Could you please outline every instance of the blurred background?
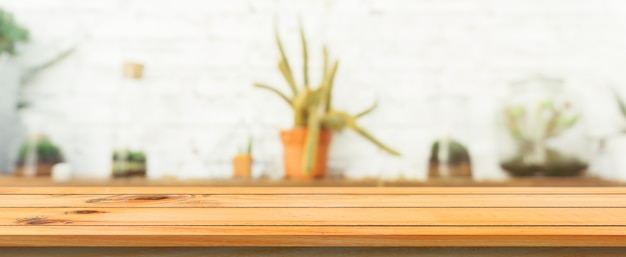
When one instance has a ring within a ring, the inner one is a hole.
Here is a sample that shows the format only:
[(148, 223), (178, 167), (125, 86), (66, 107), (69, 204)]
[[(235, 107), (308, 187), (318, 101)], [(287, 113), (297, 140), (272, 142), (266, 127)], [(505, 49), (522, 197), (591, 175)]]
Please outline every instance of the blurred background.
[[(626, 87), (626, 2), (618, 0), (261, 0), (0, 0), (0, 48), (0, 94), (0, 171), (4, 174), (39, 175), (33, 164), (50, 158), (50, 163), (66, 162), (60, 170), (70, 170), (73, 177), (101, 179), (115, 176), (117, 164), (129, 168), (134, 161), (143, 165), (138, 172), (152, 179), (173, 178), (232, 179), (235, 156), (252, 154), (249, 178), (282, 178), (286, 172), (280, 131), (294, 127), (293, 110), (270, 91), (253, 87), (254, 82), (268, 84), (287, 94), (291, 91), (276, 65), (281, 57), (274, 34), (277, 29), (299, 88), (303, 78), (300, 24), (306, 34), (311, 86), (316, 89), (324, 72), (322, 46), (326, 44), (331, 60), (339, 59), (332, 95), (333, 107), (354, 115), (377, 103), (377, 108), (358, 120), (358, 125), (401, 154), (396, 157), (363, 139), (353, 128), (334, 133), (328, 152), (327, 176), (352, 179), (421, 180), (437, 177), (456, 177), (477, 180), (503, 180), (518, 176), (592, 176), (612, 180), (626, 180), (626, 163), (619, 153), (626, 153), (625, 121), (619, 100)], [(56, 157), (46, 157), (38, 150), (42, 141), (49, 146), (42, 152), (63, 152)], [(27, 30), (28, 41), (16, 27), (9, 28), (9, 12), (17, 27)], [(14, 52), (7, 47), (10, 38), (16, 42)]]

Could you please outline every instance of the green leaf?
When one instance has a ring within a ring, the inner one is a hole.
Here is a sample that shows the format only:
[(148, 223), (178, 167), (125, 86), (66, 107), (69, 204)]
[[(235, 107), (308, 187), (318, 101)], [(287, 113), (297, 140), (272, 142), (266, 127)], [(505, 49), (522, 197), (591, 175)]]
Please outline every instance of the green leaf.
[(370, 113), (376, 109), (378, 104), (378, 101), (375, 101), (373, 105), (367, 109), (355, 115), (356, 118), (359, 118), (364, 116)]
[(11, 55), (16, 54), (16, 45), (21, 42), (27, 42), (29, 39), (29, 32), (15, 21), (12, 15), (0, 9), (0, 54), (7, 53)]
[(332, 107), (332, 91), (334, 83), (334, 79), (338, 68), (339, 62), (340, 61), (336, 60), (333, 65), (330, 71), (330, 72), (326, 78), (326, 81), (324, 85), (326, 85), (324, 99), (325, 97), (325, 103), (324, 107), (326, 112), (330, 111)]
[(285, 78), (292, 91), (293, 94), (296, 95), (298, 91), (295, 82), (288, 60), (283, 47), (282, 42), (278, 33), (278, 28), (276, 28), (275, 33), (276, 40), (279, 51), (281, 55), (281, 59), (279, 61), (279, 65), (278, 65), (281, 72)]
[(305, 150), (303, 158), (304, 162), (303, 163), (304, 167), (303, 168), (306, 173), (311, 173), (313, 169), (313, 164), (317, 156), (317, 149), (319, 140), (320, 128), (321, 125), (319, 116), (317, 113), (317, 106), (315, 105), (310, 107), (310, 112), (308, 121), (307, 132), (307, 137), (305, 143)]
[(300, 25), (300, 34), (302, 46), (303, 56), (303, 67), (304, 87), (307, 88), (309, 87), (309, 83), (308, 64), (308, 54), (307, 43), (302, 25), (301, 23)]
[(263, 84), (258, 83), (254, 83), (255, 88), (256, 87), (265, 89), (275, 93), (276, 94), (280, 97), (290, 106), (292, 106), (292, 103), (290, 99), (280, 91), (277, 89), (273, 87)]

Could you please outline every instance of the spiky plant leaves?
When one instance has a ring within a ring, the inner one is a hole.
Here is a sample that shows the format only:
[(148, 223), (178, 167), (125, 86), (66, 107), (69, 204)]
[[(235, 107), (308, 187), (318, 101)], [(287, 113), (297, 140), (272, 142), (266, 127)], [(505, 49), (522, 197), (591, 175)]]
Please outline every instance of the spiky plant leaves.
[(313, 168), (313, 163), (316, 158), (320, 132), (321, 123), (319, 115), (320, 116), (316, 110), (318, 108), (317, 104), (309, 107), (309, 115), (307, 129), (307, 135), (305, 143), (305, 149), (303, 158), (304, 158), (303, 166), (305, 173), (311, 173)]
[(307, 140), (305, 144), (304, 159), (304, 169), (308, 172), (312, 171), (312, 167), (321, 128), (326, 128), (336, 130), (342, 130), (349, 127), (382, 149), (394, 155), (400, 155), (397, 151), (385, 145), (361, 128), (356, 123), (356, 119), (365, 115), (373, 111), (376, 107), (377, 103), (355, 116), (351, 116), (344, 112), (333, 110), (332, 105), (332, 90), (339, 63), (337, 59), (330, 68), (329, 65), (329, 55), (326, 46), (323, 47), (323, 76), (320, 85), (317, 89), (311, 89), (310, 87), (308, 64), (308, 45), (302, 25), (300, 25), (300, 35), (303, 53), (303, 61), (304, 83), (303, 90), (298, 90), (295, 80), (276, 27), (275, 34), (276, 40), (281, 56), (278, 63), (279, 70), (289, 85), (294, 96), (290, 98), (275, 88), (262, 84), (255, 84), (255, 86), (269, 90), (275, 93), (292, 106), (294, 113), (294, 123), (296, 127), (308, 127)]
[(291, 71), (286, 61), (286, 59), (284, 60), (282, 59), (278, 61), (278, 67), (281, 73), (285, 79), (289, 86), (292, 91), (292, 94), (295, 95), (298, 93), (297, 87), (295, 83), (295, 80)]
[(401, 154), (397, 151), (386, 145), (377, 139), (372, 135), (368, 132), (356, 124), (356, 119), (352, 119), (347, 122), (349, 127), (357, 133), (377, 146), (381, 149), (391, 154), (396, 156), (400, 156)]
[(280, 97), (290, 106), (292, 106), (292, 102), (291, 101), (287, 96), (277, 89), (273, 87), (263, 84), (258, 83), (254, 83), (255, 88), (256, 87), (265, 89), (275, 93), (276, 94)]
[(370, 113), (376, 109), (378, 105), (378, 101), (375, 101), (372, 106), (371, 106), (367, 109), (355, 115), (356, 118), (360, 118)]
[(275, 30), (275, 35), (277, 46), (278, 46), (281, 57), (278, 64), (279, 69), (285, 78), (290, 87), (292, 91), (293, 95), (296, 95), (298, 91), (296, 85), (289, 63), (289, 62), (284, 50), (283, 45), (278, 32), (278, 27), (276, 27)]
[(330, 70), (327, 76), (326, 77), (327, 79), (324, 85), (325, 85), (326, 88), (324, 90), (325, 103), (324, 107), (326, 112), (330, 111), (332, 107), (332, 91), (334, 83), (335, 76), (339, 65), (339, 60), (336, 60)]
[(248, 142), (246, 152), (249, 156), (250, 155), (252, 154), (253, 144), (253, 139), (251, 135), (248, 139)]
[(311, 93), (307, 90), (303, 90), (298, 93), (294, 98), (293, 102), (294, 116), (294, 123), (296, 127), (305, 127), (307, 124), (307, 120), (309, 115), (308, 112), (308, 106), (310, 103)]
[(303, 72), (304, 86), (307, 90), (309, 87), (309, 79), (308, 62), (309, 64), (308, 57), (308, 53), (307, 42), (304, 31), (301, 23), (300, 26), (300, 34), (302, 47), (303, 57)]

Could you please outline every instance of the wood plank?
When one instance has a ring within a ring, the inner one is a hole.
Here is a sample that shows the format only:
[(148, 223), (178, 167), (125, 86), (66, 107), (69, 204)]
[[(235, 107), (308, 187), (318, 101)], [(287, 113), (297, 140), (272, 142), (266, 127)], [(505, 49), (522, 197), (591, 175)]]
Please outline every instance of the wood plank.
[(122, 187), (110, 188), (5, 188), (0, 189), (0, 246), (626, 246), (626, 191), (622, 188), (336, 188), (127, 188)]
[(63, 225), (67, 226), (82, 225), (128, 226), (135, 225), (179, 225), (218, 226), (222, 225), (239, 226), (297, 226), (316, 225), (339, 226), (343, 225), (366, 226), (489, 226), (497, 225), (514, 226), (534, 226), (538, 225), (555, 226), (626, 226), (626, 208), (452, 208), (300, 208), (96, 208), (84, 209), (62, 208), (2, 208), (0, 214), (0, 226), (31, 225)]
[(483, 188), (469, 187), (420, 187), (416, 188), (404, 187), (326, 187), (322, 188), (316, 187), (281, 187), (277, 188), (267, 187), (219, 187), (215, 188), (199, 187), (0, 187), (0, 194), (53, 194), (57, 195), (70, 194), (102, 194), (106, 195), (111, 194), (226, 194), (230, 195), (237, 194), (247, 195), (251, 194), (274, 195), (286, 194), (295, 195), (302, 194), (335, 195), (339, 194), (360, 195), (403, 195), (425, 194), (430, 195), (461, 194), (507, 194), (511, 195), (520, 194), (553, 194), (568, 195), (591, 194), (605, 195), (610, 194), (626, 194), (626, 187), (543, 187), (539, 188), (525, 187), (487, 187)]
[(78, 226), (74, 227), (62, 226), (28, 226), (16, 233), (1, 230), (0, 246), (165, 246), (334, 246), (455, 246), (533, 246), (626, 246), (624, 240), (625, 233), (623, 228), (596, 227), (479, 227), (470, 229), (457, 227), (361, 227), (357, 226), (332, 228), (324, 227), (235, 227), (231, 226), (209, 227), (196, 226), (150, 227), (132, 226), (128, 227), (104, 226)]
[(272, 207), (295, 208), (299, 207), (338, 208), (373, 207), (394, 207), (398, 208), (439, 207), (521, 207), (529, 208), (544, 207), (626, 207), (626, 194), (602, 195), (595, 194), (567, 195), (544, 194), (512, 195), (394, 195), (278, 195), (210, 195), (184, 194), (124, 195), (6, 195), (0, 195), (0, 208), (30, 207), (54, 207), (77, 208), (106, 207), (126, 207), (141, 208), (145, 207), (180, 208), (207, 208)]
[(624, 256), (626, 248), (604, 247), (580, 248), (536, 247), (525, 248), (521, 247), (495, 248), (460, 247), (449, 248), (441, 247), (421, 247), (417, 248), (397, 247), (265, 247), (162, 247), (64, 247), (53, 248), (47, 247), (27, 248), (6, 247), (0, 252), (0, 256), (15, 257), (38, 257), (42, 256), (53, 257), (101, 257), (105, 256), (128, 257), (151, 257), (155, 256), (168, 257), (194, 257), (217, 256), (242, 257), (256, 256), (273, 257), (288, 257), (292, 256), (303, 257), (316, 257), (320, 256), (329, 257), (365, 256), (376, 257), (412, 257), (416, 256), (425, 257), (456, 256), (475, 257), (500, 257), (505, 256), (528, 257), (565, 257), (580, 256), (607, 257)]

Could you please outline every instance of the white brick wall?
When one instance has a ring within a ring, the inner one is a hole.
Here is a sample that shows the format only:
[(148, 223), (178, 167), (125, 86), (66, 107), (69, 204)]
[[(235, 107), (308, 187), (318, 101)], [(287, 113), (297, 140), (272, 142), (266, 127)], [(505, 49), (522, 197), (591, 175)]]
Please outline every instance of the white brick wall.
[(23, 95), (32, 101), (31, 116), (44, 120), (44, 131), (62, 145), (70, 162), (81, 176), (107, 177), (114, 128), (113, 105), (122, 82), (120, 65), (128, 59), (146, 64), (146, 77), (135, 88), (133, 109), (140, 110), (142, 115), (130, 118), (145, 131), (138, 142), (147, 149), (152, 177), (175, 175), (184, 177), (229, 178), (230, 159), (251, 131), (255, 138), (255, 158), (260, 161), (254, 175), (278, 177), (282, 174), (281, 151), (277, 130), (290, 127), (291, 111), (274, 96), (250, 87), (254, 80), (286, 88), (275, 68), (277, 56), (272, 32), (274, 18), (279, 17), (281, 31), (290, 55), (298, 58), (297, 17), (302, 17), (311, 42), (313, 67), (318, 67), (321, 43), (327, 41), (332, 55), (341, 58), (335, 93), (337, 107), (355, 112), (379, 98), (379, 110), (361, 121), (364, 126), (404, 154), (402, 158), (389, 157), (349, 131), (337, 134), (332, 147), (330, 164), (333, 173), (351, 177), (424, 178), (428, 148), (438, 130), (432, 125), (435, 117), (428, 100), (440, 86), (466, 95), (469, 99), (467, 135), (474, 159), (476, 179), (497, 179), (505, 176), (497, 169), (492, 110), (509, 81), (536, 72), (565, 77), (568, 85), (582, 96), (592, 135), (611, 130), (617, 114), (606, 89), (606, 85), (626, 85), (626, 2), (617, 0), (312, 0), (0, 0), (0, 6), (13, 12), (32, 32), (33, 42), (24, 49), (21, 59), (24, 63), (78, 42), (80, 47), (70, 58), (43, 73), (23, 88)]

